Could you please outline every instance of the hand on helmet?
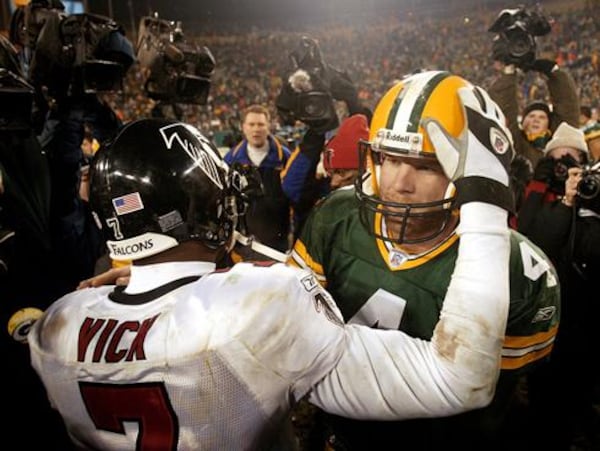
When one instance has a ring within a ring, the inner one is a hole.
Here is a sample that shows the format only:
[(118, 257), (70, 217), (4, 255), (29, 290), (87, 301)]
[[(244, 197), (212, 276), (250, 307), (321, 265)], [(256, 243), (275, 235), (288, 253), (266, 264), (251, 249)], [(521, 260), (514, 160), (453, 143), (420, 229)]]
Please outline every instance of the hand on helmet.
[(434, 147), (438, 158), (447, 176), (454, 182), (457, 189), (457, 206), (470, 202), (483, 202), (493, 204), (509, 211), (514, 211), (514, 200), (509, 185), (509, 168), (514, 153), (511, 134), (505, 124), (505, 118), (501, 110), (483, 89), (475, 86), (459, 88), (458, 94), (462, 104), (466, 122), (465, 126), (459, 138), (452, 137), (437, 120), (430, 118), (423, 119), (423, 124)]

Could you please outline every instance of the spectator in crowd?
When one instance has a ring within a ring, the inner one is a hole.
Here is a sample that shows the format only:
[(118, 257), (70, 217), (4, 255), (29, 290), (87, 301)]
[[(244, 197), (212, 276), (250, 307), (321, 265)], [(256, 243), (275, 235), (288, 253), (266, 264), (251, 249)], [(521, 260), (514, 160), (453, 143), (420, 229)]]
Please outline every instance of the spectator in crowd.
[(245, 167), (247, 171), (259, 173), (258, 182), (262, 186), (248, 205), (248, 211), (246, 217), (246, 234), (254, 236), (262, 243), (282, 252), (288, 251), (290, 247), (291, 219), (290, 204), (282, 189), (280, 175), (290, 157), (290, 150), (269, 133), (271, 120), (269, 110), (261, 105), (251, 105), (244, 112), (242, 116), (242, 132), (245, 138), (226, 153), (224, 160), (230, 165), (236, 165)]
[(546, 79), (551, 98), (552, 104), (541, 101), (534, 101), (528, 104), (523, 110), (519, 110), (518, 95), (518, 68), (513, 64), (505, 64), (500, 61), (495, 61), (495, 66), (500, 69), (500, 73), (489, 88), (490, 95), (498, 104), (505, 114), (514, 140), (516, 152), (525, 155), (531, 162), (534, 167), (542, 156), (544, 148), (558, 125), (564, 121), (575, 127), (579, 126), (579, 102), (575, 83), (569, 72), (562, 69), (553, 61), (542, 59), (538, 59), (527, 68), (543, 75)]
[(590, 106), (586, 105), (580, 105), (579, 127), (583, 130), (592, 126), (597, 122), (592, 116), (592, 110)]
[[(91, 202), (106, 235), (112, 258), (134, 260), (129, 286), (78, 290), (55, 302), (33, 326), (28, 336), (33, 366), (39, 374), (53, 406), (61, 413), (75, 446), (108, 449), (151, 448), (164, 449), (269, 449), (283, 419), (298, 399), (309, 393), (311, 402), (332, 412), (357, 418), (391, 419), (448, 415), (487, 405), (493, 396), (509, 302), (509, 263), (510, 243), (506, 209), (510, 206), (484, 194), (489, 186), (506, 185), (511, 151), (507, 137), (503, 149), (465, 142), (439, 161), (462, 193), (460, 243), (454, 276), (443, 297), (445, 302), (430, 342), (398, 332), (382, 331), (360, 326), (345, 326), (332, 298), (318, 283), (312, 273), (277, 264), (269, 266), (241, 263), (226, 270), (214, 271), (230, 247), (236, 220), (242, 212), (240, 192), (230, 182), (236, 179), (209, 140), (191, 126), (163, 119), (146, 119), (127, 124), (109, 147), (99, 150), (92, 169)], [(461, 157), (467, 165), (457, 169), (454, 159)], [(490, 173), (470, 170), (485, 164)], [(445, 145), (445, 139), (438, 135), (434, 145)]]
[(596, 123), (585, 128), (583, 131), (590, 155), (590, 159), (593, 161), (600, 161), (600, 123)]
[[(502, 111), (482, 89), (457, 76), (442, 71), (430, 71), (412, 75), (393, 86), (381, 99), (371, 121), (369, 146), (365, 149), (368, 172), (361, 174), (366, 182), (352, 190), (338, 190), (314, 207), (290, 256), (290, 264), (313, 270), (319, 280), (333, 295), (347, 323), (367, 325), (381, 329), (399, 329), (415, 337), (429, 339), (439, 316), (460, 239), (456, 233), (464, 228), (463, 217), (452, 206), (460, 203), (461, 194), (453, 195), (454, 186), (440, 169), (439, 163), (458, 145), (491, 146), (492, 141), (501, 153), (511, 142)], [(509, 410), (519, 376), (550, 355), (559, 320), (559, 285), (552, 265), (541, 251), (523, 236), (511, 233), (510, 308), (502, 355), (500, 380), (492, 404), (484, 409), (445, 419), (398, 422), (358, 422), (328, 415), (323, 419), (331, 427), (334, 449), (386, 449), (400, 439), (414, 450), (460, 449), (464, 450), (503, 449), (509, 440), (519, 441), (511, 429)], [(507, 177), (489, 197), (509, 205), (514, 201)], [(469, 167), (455, 159), (456, 168)], [(487, 188), (479, 187), (481, 196), (486, 196)], [(533, 259), (537, 271), (529, 270)], [(488, 253), (490, 262), (496, 257)]]
[(343, 187), (353, 185), (358, 176), (359, 160), (358, 148), (361, 141), (367, 141), (369, 129), (366, 116), (361, 114), (357, 114), (346, 119), (341, 125), (337, 133), (326, 145), (322, 157), (323, 167), (329, 177), (329, 187), (331, 191)]
[(362, 114), (355, 114), (344, 119), (333, 137), (325, 143), (325, 133), (309, 127), (300, 144), (293, 153), (282, 175), (282, 186), (285, 193), (290, 199), (293, 206), (295, 223), (294, 227), (295, 235), (299, 233), (306, 217), (316, 202), (331, 191), (344, 186), (352, 185), (358, 176), (359, 159), (358, 148), (360, 140), (368, 141), (368, 126), (367, 117)]
[(593, 405), (594, 384), (598, 383), (596, 365), (590, 357), (600, 347), (595, 321), (600, 314), (600, 305), (597, 296), (591, 295), (596, 289), (595, 278), (600, 272), (600, 195), (586, 201), (579, 196), (579, 187), (582, 177), (582, 167), (588, 160), (588, 151), (582, 130), (562, 122), (546, 146), (545, 155), (535, 168), (534, 179), (529, 183), (519, 216), (519, 230), (539, 246), (551, 259), (556, 266), (561, 286), (561, 322), (552, 356), (548, 363), (536, 369), (528, 378), (528, 391), (534, 430), (551, 429), (553, 434), (536, 434), (535, 443), (542, 449), (565, 450), (595, 450), (600, 448), (600, 417)]

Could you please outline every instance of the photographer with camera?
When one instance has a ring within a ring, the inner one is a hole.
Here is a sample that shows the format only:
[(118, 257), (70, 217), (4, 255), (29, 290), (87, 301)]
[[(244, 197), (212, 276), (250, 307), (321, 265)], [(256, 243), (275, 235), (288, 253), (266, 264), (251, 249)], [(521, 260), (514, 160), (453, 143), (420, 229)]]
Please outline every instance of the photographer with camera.
[[(551, 30), (551, 23), (539, 11), (520, 8), (502, 10), (488, 31), (495, 34), (492, 53), (494, 64), (500, 73), (488, 90), (490, 94), (504, 112), (513, 138), (516, 152), (525, 155), (531, 162), (534, 167), (542, 156), (546, 144), (551, 138), (558, 125), (563, 121), (577, 128), (579, 121), (579, 102), (575, 83), (571, 75), (559, 67), (554, 61), (538, 57), (536, 37), (548, 34)], [(546, 80), (552, 105), (542, 101), (529, 102), (524, 109), (520, 112), (518, 92), (520, 79), (524, 72), (537, 72)]]
[(582, 131), (563, 122), (559, 125), (544, 151), (544, 156), (537, 164), (532, 181), (528, 184), (519, 214), (518, 230), (529, 238), (547, 254), (556, 266), (561, 288), (561, 322), (552, 356), (548, 363), (530, 375), (528, 381), (529, 401), (535, 426), (553, 431), (552, 437), (539, 437), (535, 440), (547, 440), (546, 449), (569, 450), (569, 446), (577, 444), (582, 449), (596, 449), (587, 446), (600, 446), (598, 431), (600, 418), (593, 408), (594, 369), (593, 360), (589, 358), (596, 353), (600, 345), (596, 329), (596, 319), (600, 314), (600, 304), (596, 291), (595, 277), (600, 273), (600, 168), (588, 165), (588, 150)]

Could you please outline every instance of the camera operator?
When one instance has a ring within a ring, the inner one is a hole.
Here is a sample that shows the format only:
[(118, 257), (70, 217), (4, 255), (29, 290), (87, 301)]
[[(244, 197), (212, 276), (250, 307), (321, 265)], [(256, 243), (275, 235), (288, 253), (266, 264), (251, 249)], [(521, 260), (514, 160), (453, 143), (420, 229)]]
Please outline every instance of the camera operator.
[[(343, 186), (352, 185), (358, 174), (358, 144), (361, 139), (367, 140), (371, 112), (360, 104), (356, 88), (348, 75), (324, 62), (317, 41), (306, 36), (301, 39), (299, 47), (291, 53), (292, 67), (277, 99), (278, 111), (284, 122), (290, 123), (300, 120), (308, 127), (299, 144), (289, 160), (282, 177), (283, 190), (292, 204), (294, 212), (294, 236), (298, 235), (307, 216), (314, 204), (333, 189)], [(335, 108), (334, 99), (345, 103), (349, 116), (340, 124)], [(317, 168), (322, 159), (328, 177), (319, 177)], [(328, 140), (325, 137), (329, 134), (335, 135)]]
[[(514, 10), (503, 10), (488, 31), (496, 33), (493, 44), (492, 57), (499, 74), (490, 87), (489, 93), (502, 109), (507, 119), (509, 128), (512, 133), (516, 152), (525, 155), (531, 162), (534, 167), (542, 156), (545, 145), (550, 140), (555, 129), (563, 121), (577, 127), (579, 122), (579, 103), (575, 83), (571, 75), (551, 60), (537, 57), (536, 36), (541, 36), (550, 32), (551, 28), (549, 21), (539, 12), (521, 8)], [(523, 73), (533, 71), (540, 74), (546, 81), (552, 106), (542, 101), (532, 101), (520, 112), (518, 93), (520, 79)]]
[(36, 92), (34, 109), (38, 112), (35, 127), (42, 148), (47, 157), (51, 183), (50, 214), (50, 227), (57, 264), (64, 267), (58, 282), (64, 294), (76, 287), (79, 281), (92, 275), (97, 258), (103, 253), (103, 243), (85, 201), (80, 196), (82, 169), (86, 162), (80, 146), (84, 140), (85, 126), (89, 124), (97, 141), (101, 142), (111, 137), (121, 125), (112, 109), (98, 96), (102, 93), (120, 91), (124, 75), (135, 59), (132, 46), (125, 36), (123, 29), (110, 18), (92, 14), (66, 15), (60, 1), (36, 0), (25, 6), (22, 14), (13, 21), (14, 36), (22, 36), (23, 53), (30, 56), (27, 77)]
[(536, 430), (553, 430), (552, 436), (544, 437), (537, 436), (536, 440), (548, 441), (541, 445), (548, 449), (567, 450), (573, 444), (585, 449), (599, 449), (587, 447), (600, 445), (598, 431), (599, 418), (593, 407), (594, 365), (590, 356), (597, 354), (600, 345), (595, 322), (600, 312), (600, 303), (597, 296), (595, 280), (600, 271), (600, 169), (588, 169), (588, 150), (582, 131), (562, 122), (546, 146), (543, 157), (537, 164), (532, 181), (528, 184), (519, 216), (518, 229), (542, 249), (552, 260), (556, 267), (561, 286), (561, 324), (550, 361), (530, 376), (528, 380), (529, 401)]
[[(34, 89), (25, 79), (16, 48), (0, 34), (0, 325), (3, 329), (0, 335), (0, 351), (5, 363), (5, 368), (2, 372), (2, 385), (9, 400), (3, 421), (4, 434), (3, 444), (6, 449), (70, 449), (68, 439), (61, 420), (48, 405), (47, 397), (30, 365), (28, 347), (15, 340), (19, 338), (19, 331), (7, 333), (6, 328), (27, 306), (43, 310), (60, 294), (56, 281), (56, 263), (53, 258), (50, 228), (50, 176), (46, 158), (37, 139), (33, 128), (32, 109)], [(32, 433), (32, 427), (45, 433)]]

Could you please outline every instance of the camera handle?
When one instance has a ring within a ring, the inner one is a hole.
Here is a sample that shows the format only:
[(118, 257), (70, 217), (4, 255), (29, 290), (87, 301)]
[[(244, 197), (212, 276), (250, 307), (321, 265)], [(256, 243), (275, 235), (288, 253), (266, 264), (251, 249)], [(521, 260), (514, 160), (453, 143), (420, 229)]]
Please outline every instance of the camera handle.
[(316, 40), (307, 36), (303, 36), (301, 39), (300, 49), (292, 52), (290, 56), (294, 69), (309, 68), (316, 68), (322, 71), (324, 68), (320, 48)]

